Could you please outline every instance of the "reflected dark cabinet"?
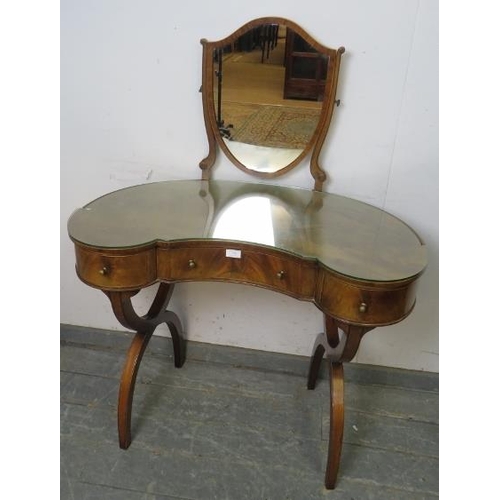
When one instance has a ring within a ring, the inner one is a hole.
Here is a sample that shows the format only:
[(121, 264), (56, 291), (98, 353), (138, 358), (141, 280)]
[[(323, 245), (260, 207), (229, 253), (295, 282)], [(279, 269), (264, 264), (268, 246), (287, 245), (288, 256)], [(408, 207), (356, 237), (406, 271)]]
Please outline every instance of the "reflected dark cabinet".
[(287, 29), (285, 52), (285, 74), (284, 93), (283, 97), (286, 99), (301, 99), (319, 101), (323, 101), (328, 63), (328, 57), (318, 52), (298, 34), (292, 30)]

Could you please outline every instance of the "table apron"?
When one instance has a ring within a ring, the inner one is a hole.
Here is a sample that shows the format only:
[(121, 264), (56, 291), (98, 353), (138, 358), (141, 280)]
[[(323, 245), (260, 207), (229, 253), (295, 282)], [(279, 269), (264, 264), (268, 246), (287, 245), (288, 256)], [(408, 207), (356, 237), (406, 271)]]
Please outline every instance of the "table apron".
[(376, 282), (353, 279), (337, 273), (325, 267), (316, 260), (303, 258), (257, 245), (210, 242), (209, 244), (191, 243), (180, 243), (136, 249), (98, 249), (75, 244), (77, 276), (86, 284), (105, 291), (139, 290), (156, 282), (215, 281), (247, 284), (265, 288), (289, 295), (300, 300), (314, 302), (321, 311), (344, 322), (361, 325), (378, 326), (395, 323), (405, 318), (411, 311), (415, 303), (417, 277), (397, 282)]

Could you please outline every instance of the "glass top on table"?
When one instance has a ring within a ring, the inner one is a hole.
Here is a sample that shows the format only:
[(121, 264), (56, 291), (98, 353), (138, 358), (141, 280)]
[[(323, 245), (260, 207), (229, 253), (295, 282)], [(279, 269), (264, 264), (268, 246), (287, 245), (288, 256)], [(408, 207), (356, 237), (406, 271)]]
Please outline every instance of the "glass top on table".
[(68, 231), (72, 241), (101, 249), (116, 249), (138, 247), (161, 241), (221, 240), (230, 242), (259, 244), (306, 258), (317, 259), (325, 266), (339, 273), (358, 279), (378, 281), (392, 281), (405, 279), (419, 274), (426, 266), (426, 248), (414, 231), (399, 219), (378, 208), (343, 196), (297, 188), (232, 181), (213, 181), (190, 180), (157, 182), (130, 187), (110, 193), (95, 200), (73, 213), (68, 222)]

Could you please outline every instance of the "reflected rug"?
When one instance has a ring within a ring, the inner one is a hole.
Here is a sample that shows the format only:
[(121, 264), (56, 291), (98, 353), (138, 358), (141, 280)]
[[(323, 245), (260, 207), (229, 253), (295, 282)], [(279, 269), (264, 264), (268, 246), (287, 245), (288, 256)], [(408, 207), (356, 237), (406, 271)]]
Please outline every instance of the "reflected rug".
[(307, 145), (315, 130), (319, 119), (320, 110), (316, 109), (284, 106), (268, 106), (248, 104), (233, 104), (224, 106), (224, 118), (226, 124), (232, 124), (231, 135), (232, 140), (248, 144), (278, 148), (303, 149)]

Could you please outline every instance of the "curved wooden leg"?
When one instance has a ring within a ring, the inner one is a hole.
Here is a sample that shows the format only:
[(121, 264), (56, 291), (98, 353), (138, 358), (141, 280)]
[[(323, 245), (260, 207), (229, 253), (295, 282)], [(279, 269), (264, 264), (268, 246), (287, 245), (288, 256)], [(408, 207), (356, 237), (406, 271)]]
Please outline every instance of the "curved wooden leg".
[(136, 314), (130, 299), (138, 291), (128, 292), (105, 292), (111, 302), (114, 314), (122, 325), (137, 332), (129, 348), (122, 374), (120, 385), (118, 403), (118, 431), (120, 448), (127, 449), (131, 443), (131, 426), (132, 404), (136, 379), (142, 357), (152, 335), (157, 326), (162, 323), (166, 323), (171, 333), (174, 353), (174, 365), (179, 368), (184, 364), (186, 357), (186, 344), (182, 334), (182, 329), (180, 321), (176, 314), (166, 309), (173, 291), (173, 285), (161, 283), (153, 302), (147, 314), (141, 317)]
[(309, 369), (307, 385), (308, 389), (314, 389), (316, 384), (323, 356), (326, 352), (329, 364), (330, 388), (330, 427), (328, 453), (325, 480), (326, 489), (333, 489), (335, 485), (339, 467), (342, 445), (344, 422), (344, 386), (343, 363), (352, 360), (356, 353), (363, 335), (373, 328), (346, 324), (335, 319), (325, 314), (325, 332), (318, 335), (315, 341)]
[(329, 442), (328, 454), (325, 478), (325, 487), (332, 490), (335, 486), (340, 462), (343, 438), (344, 422), (344, 382), (343, 365), (340, 363), (330, 362), (330, 419)]
[(313, 353), (311, 357), (308, 376), (307, 388), (312, 391), (315, 387), (321, 364), (322, 359), (325, 352), (324, 342), (324, 335), (319, 333), (314, 344)]
[[(144, 318), (135, 318), (136, 327), (142, 326), (137, 324), (137, 320), (145, 320), (156, 327), (159, 323), (166, 323), (170, 331), (173, 345), (174, 365), (178, 368), (182, 367), (185, 361), (186, 351), (186, 342), (182, 335), (182, 328), (180, 320), (175, 313), (166, 309), (173, 293), (174, 288), (174, 284), (161, 283), (153, 302), (147, 314)], [(129, 318), (130, 320), (130, 311)]]
[(121, 449), (127, 449), (131, 443), (131, 419), (133, 398), (136, 379), (142, 357), (153, 332), (152, 330), (146, 333), (137, 333), (134, 338), (129, 348), (121, 378), (118, 402), (118, 423), (119, 445)]
[(185, 361), (186, 357), (186, 344), (185, 340), (182, 335), (182, 328), (181, 323), (179, 319), (176, 314), (170, 311), (165, 311), (165, 322), (169, 328), (171, 335), (173, 345), (174, 361), (174, 366), (178, 368), (182, 367)]

